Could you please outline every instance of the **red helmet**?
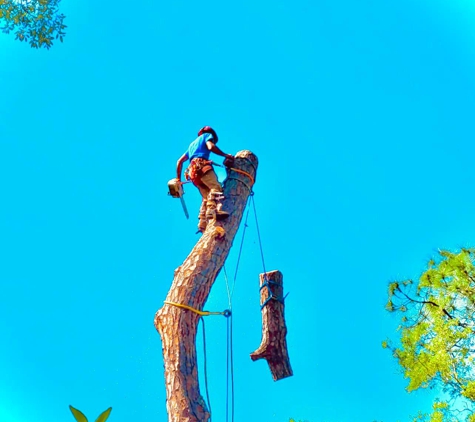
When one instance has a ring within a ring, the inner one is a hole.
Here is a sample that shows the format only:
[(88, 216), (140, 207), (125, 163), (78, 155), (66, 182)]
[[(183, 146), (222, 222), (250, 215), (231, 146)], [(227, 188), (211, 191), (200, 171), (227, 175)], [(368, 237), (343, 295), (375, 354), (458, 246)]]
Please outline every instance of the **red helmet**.
[(199, 130), (198, 135), (199, 136), (200, 136), (204, 133), (208, 133), (212, 135), (214, 139), (214, 142), (217, 143), (218, 141), (218, 136), (215, 131), (214, 129), (213, 129), (209, 126), (205, 126)]

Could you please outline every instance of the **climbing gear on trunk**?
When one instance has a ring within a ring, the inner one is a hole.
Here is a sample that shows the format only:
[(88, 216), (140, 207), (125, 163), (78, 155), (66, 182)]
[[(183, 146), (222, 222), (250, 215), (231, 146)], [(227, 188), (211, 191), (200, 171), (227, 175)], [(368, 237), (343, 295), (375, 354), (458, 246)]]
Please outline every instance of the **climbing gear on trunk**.
[(179, 198), (186, 217), (188, 220), (189, 216), (188, 211), (183, 197), (184, 193), (183, 186), (184, 183), (179, 180), (180, 179), (174, 178), (176, 179), (172, 179), (168, 182), (168, 186), (169, 190), (168, 194), (174, 198)]
[(227, 175), (227, 179), (235, 180), (239, 181), (246, 186), (251, 194), (253, 194), (252, 187), (254, 185), (255, 181), (251, 174), (245, 171), (236, 168), (230, 167), (228, 167), (228, 169), (237, 173), (242, 174), (246, 176), (250, 179), (251, 184), (249, 185), (241, 179), (231, 176)]
[(200, 316), (221, 315), (228, 317), (231, 315), (231, 311), (227, 309), (225, 311), (221, 312), (212, 312), (203, 310), (199, 310), (188, 305), (181, 304), (174, 302), (165, 300), (164, 303), (170, 305), (191, 311), (199, 315)]
[(261, 311), (271, 300), (275, 300), (282, 304), (284, 304), (284, 302), (289, 293), (289, 291), (286, 295), (282, 296), (276, 296), (271, 289), (271, 285), (273, 285), (281, 287), (282, 285), (271, 280), (268, 280), (267, 275), (267, 273), (264, 273), (264, 283), (261, 285), (260, 290), (261, 292), (265, 287), (267, 290), (268, 296), (265, 300), (261, 306)]

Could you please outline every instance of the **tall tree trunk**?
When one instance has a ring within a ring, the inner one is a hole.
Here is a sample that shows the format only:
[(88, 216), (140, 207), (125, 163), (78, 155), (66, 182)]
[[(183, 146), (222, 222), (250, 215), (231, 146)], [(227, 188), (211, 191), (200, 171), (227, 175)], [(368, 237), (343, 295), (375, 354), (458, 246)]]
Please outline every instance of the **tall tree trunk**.
[[(245, 174), (228, 169), (228, 175), (223, 188), (225, 198), (222, 209), (231, 212), (229, 218), (223, 221), (210, 223), (206, 230), (182, 265), (175, 270), (173, 282), (165, 301), (185, 305), (202, 311), (215, 280), (227, 257), (240, 224), (256, 172), (258, 161), (253, 153), (245, 150), (237, 153), (233, 167), (249, 174), (252, 180)], [(200, 316), (193, 311), (166, 304), (156, 312), (154, 324), (161, 337), (165, 371), (165, 380), (167, 396), (167, 409), (169, 422), (207, 422), (210, 416), (199, 389), (196, 350), (196, 337), (197, 327)]]

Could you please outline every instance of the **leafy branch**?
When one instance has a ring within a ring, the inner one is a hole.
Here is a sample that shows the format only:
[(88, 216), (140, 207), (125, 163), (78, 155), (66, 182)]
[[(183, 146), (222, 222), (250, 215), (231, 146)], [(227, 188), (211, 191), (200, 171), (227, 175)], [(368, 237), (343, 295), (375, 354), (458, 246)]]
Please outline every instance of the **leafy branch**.
[(427, 269), (416, 282), (412, 280), (398, 281), (389, 284), (387, 310), (401, 316), (401, 323), (398, 329), (400, 335), (395, 345), (389, 340), (383, 341), (383, 347), (392, 351), (409, 383), (406, 390), (411, 391), (421, 388), (433, 388), (437, 387), (449, 397), (449, 401), (435, 401), (432, 414), (419, 414), (412, 421), (451, 422), (467, 421), (475, 422), (475, 318), (475, 249), (463, 249), (457, 253), (446, 251), (440, 251), (438, 261), (430, 260)]
[(59, 4), (60, 0), (0, 0), (0, 23), (4, 22), (4, 26), (0, 26), (1, 31), (7, 34), (14, 32), (17, 40), (23, 42), (28, 42), (32, 48), (38, 48), (43, 47), (49, 49), (58, 38), (61, 43), (65, 35), (65, 30), (66, 26), (64, 23), (65, 16), (59, 12)]

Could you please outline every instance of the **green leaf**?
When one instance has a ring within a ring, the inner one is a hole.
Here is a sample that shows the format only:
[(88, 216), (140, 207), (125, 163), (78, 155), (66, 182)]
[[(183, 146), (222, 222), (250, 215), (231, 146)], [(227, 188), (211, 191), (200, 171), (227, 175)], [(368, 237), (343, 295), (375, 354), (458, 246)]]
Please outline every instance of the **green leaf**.
[(86, 417), (82, 412), (77, 409), (76, 409), (70, 405), (69, 406), (69, 407), (75, 418), (77, 422), (88, 422)]
[(112, 410), (112, 407), (109, 407), (107, 410), (102, 413), (101, 414), (96, 420), (95, 422), (105, 422), (106, 420), (109, 416)]

